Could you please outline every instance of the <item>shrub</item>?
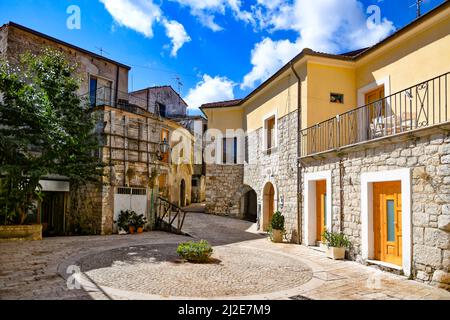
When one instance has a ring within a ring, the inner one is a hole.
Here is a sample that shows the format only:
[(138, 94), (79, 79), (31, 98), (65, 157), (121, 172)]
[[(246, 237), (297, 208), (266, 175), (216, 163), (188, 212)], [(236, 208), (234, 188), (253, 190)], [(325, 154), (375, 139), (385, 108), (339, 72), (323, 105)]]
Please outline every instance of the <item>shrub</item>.
[(325, 231), (322, 235), (323, 239), (324, 239), (326, 244), (328, 247), (345, 248), (349, 248), (351, 243), (349, 241), (347, 236), (341, 233), (336, 233)]
[(279, 211), (273, 214), (271, 221), (271, 229), (274, 230), (280, 230), (284, 231), (285, 223), (285, 218)]
[(143, 214), (139, 215), (135, 212), (132, 212), (130, 219), (130, 225), (135, 227), (136, 229), (143, 228), (145, 225), (147, 221)]
[(127, 232), (130, 225), (130, 220), (132, 213), (132, 211), (127, 210), (125, 211), (121, 211), (121, 212), (119, 216), (118, 221), (114, 221), (118, 224), (118, 228), (123, 230)]
[(177, 254), (182, 258), (188, 261), (193, 262), (207, 262), (210, 258), (213, 252), (211, 245), (205, 240), (201, 240), (200, 242), (192, 242), (182, 243), (178, 246), (177, 250)]

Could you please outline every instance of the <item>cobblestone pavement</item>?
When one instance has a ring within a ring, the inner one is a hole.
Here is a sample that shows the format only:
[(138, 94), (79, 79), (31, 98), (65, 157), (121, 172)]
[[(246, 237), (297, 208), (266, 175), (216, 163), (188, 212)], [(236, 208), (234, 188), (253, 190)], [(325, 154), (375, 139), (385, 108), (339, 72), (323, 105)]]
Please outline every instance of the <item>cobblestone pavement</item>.
[[(323, 253), (301, 246), (289, 244), (274, 244), (255, 232), (255, 228), (249, 222), (191, 212), (187, 217), (184, 231), (196, 238), (210, 241), (214, 246), (216, 263), (205, 265), (180, 264), (174, 252), (177, 244), (190, 238), (159, 232), (152, 232), (141, 235), (49, 238), (39, 242), (0, 242), (0, 299), (147, 299), (202, 298), (227, 299), (232, 298), (261, 299), (450, 299), (449, 292), (429, 286), (353, 262), (333, 261), (326, 258)], [(83, 273), (81, 290), (69, 290), (66, 283), (67, 267), (74, 264), (81, 266)]]

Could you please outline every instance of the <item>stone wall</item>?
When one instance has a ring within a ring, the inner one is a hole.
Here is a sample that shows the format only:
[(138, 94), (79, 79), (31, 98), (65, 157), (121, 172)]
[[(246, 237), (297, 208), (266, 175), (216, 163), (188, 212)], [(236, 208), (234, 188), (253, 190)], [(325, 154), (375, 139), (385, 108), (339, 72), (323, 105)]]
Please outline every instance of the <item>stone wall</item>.
[[(13, 64), (19, 63), (20, 55), (26, 53), (40, 54), (46, 47), (64, 51), (69, 61), (78, 64), (78, 77), (82, 80), (79, 91), (80, 94), (87, 94), (89, 91), (89, 75), (95, 75), (112, 81), (114, 90), (115, 84), (118, 80), (118, 89), (122, 92), (128, 92), (128, 70), (125, 68), (104, 59), (97, 58), (97, 57), (65, 45), (17, 28), (9, 26), (4, 28), (7, 33), (7, 58)], [(117, 79), (117, 72), (119, 68), (119, 79)], [(0, 44), (5, 40), (0, 40)]]
[[(333, 227), (334, 231), (343, 231), (350, 239), (352, 243), (350, 258), (362, 262), (361, 251), (361, 173), (410, 168), (412, 172), (412, 250), (413, 256), (412, 269), (412, 276), (420, 281), (439, 283), (442, 287), (450, 288), (449, 278), (450, 264), (450, 235), (449, 231), (450, 215), (450, 136), (443, 134), (431, 134), (426, 136), (412, 140), (392, 142), (386, 140), (362, 151), (349, 151), (339, 156), (334, 155), (324, 156), (322, 160), (304, 160), (304, 173), (327, 171), (332, 171), (332, 201)], [(340, 179), (340, 165), (343, 170), (343, 195), (342, 203), (343, 210), (341, 214)], [(303, 212), (303, 224), (305, 214)]]
[(278, 120), (278, 146), (276, 151), (269, 155), (264, 152), (263, 147), (263, 138), (264, 130), (260, 129), (249, 134), (247, 145), (248, 164), (245, 165), (244, 174), (244, 183), (254, 189), (258, 196), (258, 220), (261, 225), (262, 211), (263, 191), (264, 187), (268, 182), (272, 183), (275, 189), (275, 210), (280, 210), (286, 218), (286, 227), (288, 239), (293, 242), (297, 241), (298, 234), (297, 211), (297, 137), (298, 117), (297, 112), (293, 112), (288, 115)]
[(98, 183), (92, 183), (77, 186), (72, 184), (70, 188), (68, 208), (66, 215), (66, 233), (69, 235), (98, 235), (107, 233), (109, 232), (102, 232), (102, 187), (100, 182)]
[(206, 181), (205, 185), (206, 191), (206, 212), (212, 214), (222, 215), (226, 216), (239, 217), (240, 213), (239, 203), (240, 205), (240, 190), (242, 187), (244, 170), (243, 165), (220, 165), (215, 164), (211, 165), (206, 165)]
[(5, 26), (1, 28), (0, 29), (0, 60), (4, 59), (6, 58), (7, 42), (7, 34), (8, 30)]
[(138, 97), (148, 102), (148, 111), (154, 113), (158, 113), (157, 107), (158, 103), (163, 104), (166, 108), (166, 117), (170, 118), (171, 117), (182, 116), (182, 117), (186, 116), (187, 110), (187, 106), (184, 101), (172, 87), (168, 86), (163, 86), (161, 87), (154, 87), (138, 91), (132, 92), (133, 96)]

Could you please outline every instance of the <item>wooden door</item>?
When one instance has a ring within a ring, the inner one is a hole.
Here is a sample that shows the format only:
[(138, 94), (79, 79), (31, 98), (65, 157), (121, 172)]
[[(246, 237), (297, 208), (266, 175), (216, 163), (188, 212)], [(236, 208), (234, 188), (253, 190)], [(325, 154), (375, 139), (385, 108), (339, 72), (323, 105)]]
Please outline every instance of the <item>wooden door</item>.
[(375, 259), (402, 266), (402, 205), (401, 182), (384, 182), (382, 183), (374, 183), (373, 188), (374, 197), (373, 210), (374, 214), (373, 218), (374, 226), (374, 239)]
[(265, 231), (269, 228), (272, 217), (274, 213), (275, 207), (275, 202), (274, 204), (275, 196), (275, 190), (271, 182), (267, 183), (264, 189), (263, 207), (264, 212), (263, 219), (263, 230)]
[(326, 200), (327, 196), (326, 191), (326, 180), (321, 181), (316, 181), (316, 212), (317, 220), (316, 225), (317, 229), (316, 234), (316, 241), (322, 241), (322, 234), (327, 230), (326, 225), (327, 216), (326, 211), (327, 210), (326, 205)]
[(384, 117), (386, 113), (385, 108), (385, 104), (383, 100), (381, 103), (374, 103), (377, 101), (384, 98), (385, 93), (384, 86), (382, 86), (370, 92), (365, 95), (365, 102), (369, 107), (370, 116), (370, 120), (381, 117)]

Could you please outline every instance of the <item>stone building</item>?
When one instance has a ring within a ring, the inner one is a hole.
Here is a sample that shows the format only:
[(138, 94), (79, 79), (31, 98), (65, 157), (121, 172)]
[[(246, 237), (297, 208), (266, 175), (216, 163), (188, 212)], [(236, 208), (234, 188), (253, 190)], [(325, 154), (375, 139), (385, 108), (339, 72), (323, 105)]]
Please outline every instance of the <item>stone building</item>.
[[(197, 140), (201, 138), (207, 127), (207, 120), (200, 116), (188, 116), (187, 111), (188, 105), (176, 91), (170, 86), (156, 86), (132, 92), (132, 95), (141, 99), (145, 105), (144, 107), (150, 112), (159, 115), (163, 119), (171, 120), (173, 122), (177, 123), (188, 130)], [(204, 165), (194, 163), (193, 166), (192, 180), (188, 182), (190, 187), (189, 198), (189, 202), (199, 203), (205, 201), (205, 174)], [(178, 185), (177, 181), (173, 182)]]
[(132, 92), (132, 95), (137, 97), (146, 102), (146, 109), (150, 112), (159, 115), (164, 118), (185, 118), (187, 115), (187, 109), (188, 105), (176, 91), (170, 86), (156, 86)]
[[(449, 159), (450, 141), (450, 82), (450, 3), (446, 2), (372, 47), (339, 55), (326, 54), (305, 49), (243, 100), (208, 104), (201, 107), (208, 118), (210, 128), (226, 136), (212, 141), (217, 145), (216, 163), (207, 167), (207, 207), (210, 213), (240, 215), (244, 193), (251, 189), (257, 194), (258, 225), (264, 231), (273, 211), (279, 210), (286, 216), (288, 240), (319, 249), (324, 230), (344, 233), (351, 241), (348, 258), (449, 289), (450, 269), (450, 163)], [(236, 149), (246, 157), (242, 163), (225, 165), (220, 150), (225, 154), (229, 143), (227, 129), (241, 129), (246, 132), (246, 142)]]
[[(153, 108), (148, 108), (149, 101), (136, 94), (128, 94), (128, 74), (130, 67), (17, 24), (10, 22), (0, 28), (0, 57), (12, 64), (17, 64), (21, 54), (28, 53), (38, 54), (48, 47), (64, 52), (68, 60), (78, 65), (77, 77), (82, 80), (79, 90), (80, 96), (86, 97), (90, 104), (92, 114), (98, 119), (96, 130), (102, 144), (98, 154), (106, 165), (105, 175), (99, 182), (81, 186), (74, 185), (65, 177), (48, 176), (42, 179), (41, 183), (44, 193), (44, 200), (38, 203), (34, 221), (43, 224), (45, 234), (50, 235), (77, 234), (110, 234), (117, 231), (116, 221), (121, 210), (133, 210), (148, 217), (151, 228), (155, 214), (155, 203), (159, 196), (166, 195), (170, 201), (180, 204), (188, 204), (190, 200), (190, 189), (193, 171), (191, 163), (173, 163), (170, 156), (161, 152), (163, 144), (171, 145), (173, 133), (184, 129), (179, 123), (162, 118)], [(161, 181), (166, 181), (170, 189), (167, 194), (160, 194)], [(184, 130), (185, 139), (193, 141), (192, 135), (188, 131)], [(159, 96), (164, 96), (167, 88), (152, 88), (163, 91)], [(180, 185), (185, 181), (184, 188)]]

